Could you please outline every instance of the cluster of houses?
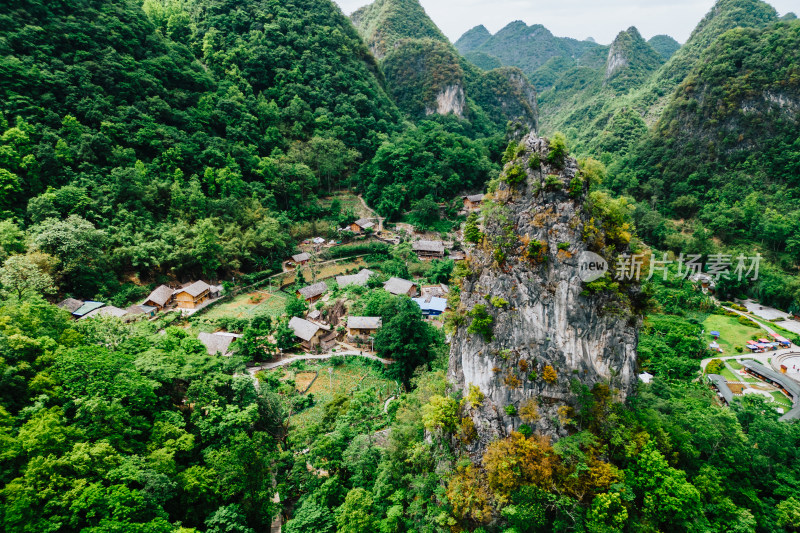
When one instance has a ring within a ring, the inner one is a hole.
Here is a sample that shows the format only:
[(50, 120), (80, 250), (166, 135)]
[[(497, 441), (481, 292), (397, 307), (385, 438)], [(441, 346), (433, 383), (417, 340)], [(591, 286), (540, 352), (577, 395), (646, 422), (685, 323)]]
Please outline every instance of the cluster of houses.
[[(397, 277), (392, 277), (383, 284), (384, 290), (396, 296), (408, 296), (419, 305), (424, 318), (438, 317), (446, 311), (448, 288), (445, 284), (423, 286), (419, 292), (417, 283)], [(314, 310), (309, 312), (305, 318), (292, 317), (289, 325), (304, 348), (308, 350), (318, 349), (326, 350), (335, 345), (338, 333), (322, 321), (320, 311)], [(349, 316), (346, 323), (346, 337), (348, 342), (359, 344), (374, 336), (382, 326), (381, 317), (369, 317)], [(298, 289), (296, 296), (302, 298), (309, 304), (316, 302), (328, 291), (328, 285), (323, 281)], [(336, 279), (338, 286), (343, 288), (351, 285), (364, 286), (375, 273), (364, 268), (356, 274), (339, 276)]]
[(78, 320), (110, 316), (120, 318), (126, 321), (130, 321), (142, 318), (148, 318), (155, 315), (156, 308), (146, 305), (134, 305), (124, 309), (109, 305), (102, 302), (92, 301), (85, 301), (72, 298), (68, 298), (57, 304), (58, 307), (70, 312), (73, 317)]
[(111, 316), (130, 321), (141, 318), (150, 318), (155, 316), (158, 311), (170, 308), (176, 308), (186, 310), (195, 310), (202, 307), (212, 300), (219, 297), (221, 286), (212, 286), (202, 281), (196, 281), (175, 289), (165, 285), (160, 286), (152, 292), (142, 304), (136, 305), (123, 309), (97, 301), (84, 301), (72, 298), (65, 299), (57, 306), (70, 312), (75, 319), (87, 319), (97, 317)]

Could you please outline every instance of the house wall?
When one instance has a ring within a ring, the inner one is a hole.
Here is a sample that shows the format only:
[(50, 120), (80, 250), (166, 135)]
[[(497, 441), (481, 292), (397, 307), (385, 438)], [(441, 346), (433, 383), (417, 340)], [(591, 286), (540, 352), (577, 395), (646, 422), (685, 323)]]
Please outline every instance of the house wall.
[(348, 335), (351, 337), (358, 337), (356, 336), (364, 337), (368, 337), (373, 335), (379, 330), (362, 329), (348, 328)]
[(174, 299), (178, 307), (185, 309), (195, 309), (210, 298), (210, 291), (206, 290), (197, 297), (195, 298), (186, 292), (182, 292), (175, 295)]

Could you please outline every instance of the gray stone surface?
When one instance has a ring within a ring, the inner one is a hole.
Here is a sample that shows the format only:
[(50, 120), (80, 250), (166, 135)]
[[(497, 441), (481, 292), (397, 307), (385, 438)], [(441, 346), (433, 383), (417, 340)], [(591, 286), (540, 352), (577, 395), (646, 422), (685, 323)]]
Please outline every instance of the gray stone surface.
[[(474, 274), (463, 281), (460, 311), (465, 312), (482, 303), (494, 318), (494, 338), (488, 343), (481, 336), (468, 333), (469, 317), (452, 338), (448, 378), (467, 395), (470, 384), (478, 386), (485, 396), (482, 407), (470, 411), (480, 438), (472, 450), (480, 453), (491, 440), (506, 435), (523, 423), (519, 416), (508, 416), (504, 408), (513, 404), (517, 410), (531, 397), (539, 403), (540, 420), (530, 425), (535, 431), (557, 438), (567, 433), (558, 420), (558, 408), (575, 404), (569, 383), (576, 378), (591, 388), (598, 383), (607, 383), (621, 399), (633, 390), (637, 379), (636, 356), (639, 321), (625, 306), (615, 306), (616, 298), (610, 295), (582, 296), (585, 287), (578, 275), (577, 257), (588, 248), (582, 238), (584, 224), (588, 217), (583, 208), (584, 198), (571, 199), (565, 188), (578, 171), (576, 162), (570, 158), (562, 171), (545, 167), (537, 171), (527, 170), (528, 180), (522, 191), (511, 195), (506, 207), (515, 232), (521, 243), (535, 239), (547, 243), (547, 261), (537, 264), (517, 253), (510, 255), (505, 264), (497, 265), (488, 247), (477, 246), (470, 251), (468, 261)], [(545, 140), (530, 135), (523, 140), (528, 150), (525, 160), (535, 151), (544, 162), (549, 149)], [(547, 174), (558, 174), (564, 187), (554, 191), (540, 190)], [(547, 383), (541, 377), (547, 364), (555, 369), (558, 377), (556, 383)], [(509, 196), (508, 186), (502, 183), (493, 198), (498, 202)], [(484, 231), (491, 236), (502, 231), (491, 222), (484, 221)], [(510, 303), (497, 309), (488, 300), (500, 296)], [(571, 243), (568, 250), (558, 250), (558, 243)], [(518, 384), (509, 385), (509, 375), (520, 379)], [(524, 373), (522, 359), (532, 369)], [(539, 376), (529, 379), (532, 370)]]

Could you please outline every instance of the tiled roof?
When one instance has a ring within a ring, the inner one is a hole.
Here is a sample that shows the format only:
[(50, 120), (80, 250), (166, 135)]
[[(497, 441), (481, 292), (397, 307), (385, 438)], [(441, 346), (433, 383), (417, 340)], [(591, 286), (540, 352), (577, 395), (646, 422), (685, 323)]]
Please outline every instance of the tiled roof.
[(412, 244), (412, 249), (415, 251), (431, 252), (444, 254), (444, 245), (442, 241), (420, 240)]
[(75, 317), (82, 317), (90, 312), (102, 307), (106, 305), (104, 303), (91, 301), (87, 301), (79, 308), (72, 313)]
[(315, 284), (302, 288), (298, 291), (305, 299), (310, 299), (325, 293), (328, 289), (326, 282), (320, 282)]
[(384, 285), (384, 288), (389, 292), (396, 295), (400, 295), (407, 294), (412, 288), (415, 284), (410, 281), (395, 277), (391, 277)]
[(382, 326), (382, 317), (348, 317), (347, 326), (349, 329), (370, 330), (380, 329)]
[(218, 353), (225, 356), (229, 351), (229, 348), (233, 341), (235, 341), (237, 337), (229, 335), (224, 335), (216, 333), (200, 333), (198, 336), (198, 340), (206, 346), (207, 352), (210, 355), (214, 355)]
[(305, 341), (310, 341), (322, 328), (315, 324), (304, 319), (293, 317), (289, 323), (289, 327), (294, 331), (295, 335)]
[(57, 307), (64, 309), (72, 313), (80, 309), (80, 307), (84, 305), (83, 301), (71, 298), (68, 298), (57, 304)]
[(184, 292), (188, 293), (191, 297), (196, 297), (206, 291), (211, 289), (211, 286), (203, 281), (197, 281), (186, 287), (176, 290), (174, 294), (178, 294)]

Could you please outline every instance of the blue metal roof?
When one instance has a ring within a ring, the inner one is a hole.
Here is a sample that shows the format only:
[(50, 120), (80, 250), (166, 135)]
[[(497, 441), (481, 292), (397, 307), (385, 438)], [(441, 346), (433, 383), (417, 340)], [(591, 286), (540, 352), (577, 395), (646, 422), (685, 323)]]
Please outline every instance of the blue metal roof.
[(82, 306), (72, 313), (72, 315), (77, 317), (81, 317), (87, 314), (92, 311), (100, 308), (105, 306), (107, 304), (93, 301), (87, 301)]
[(417, 303), (423, 311), (443, 313), (447, 307), (447, 300), (442, 298), (432, 297), (428, 302), (426, 298), (414, 298), (413, 301)]

